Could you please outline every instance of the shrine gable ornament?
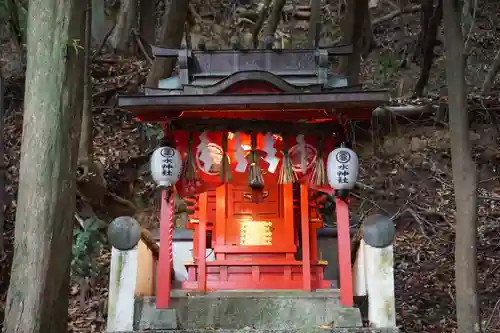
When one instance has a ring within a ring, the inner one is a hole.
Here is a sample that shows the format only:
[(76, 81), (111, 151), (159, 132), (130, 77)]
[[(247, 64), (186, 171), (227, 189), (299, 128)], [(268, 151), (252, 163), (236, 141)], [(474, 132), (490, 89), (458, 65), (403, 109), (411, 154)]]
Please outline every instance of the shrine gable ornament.
[(182, 169), (182, 162), (180, 154), (176, 149), (166, 146), (158, 148), (152, 153), (150, 168), (151, 166), (151, 174), (153, 179), (158, 186), (163, 187), (170, 187), (177, 183), (178, 179), (179, 180)]
[(327, 162), (327, 173), (328, 181), (331, 187), (336, 190), (349, 190), (353, 189), (357, 180), (359, 171), (359, 162), (357, 154), (352, 150), (346, 147), (338, 147), (329, 154)]

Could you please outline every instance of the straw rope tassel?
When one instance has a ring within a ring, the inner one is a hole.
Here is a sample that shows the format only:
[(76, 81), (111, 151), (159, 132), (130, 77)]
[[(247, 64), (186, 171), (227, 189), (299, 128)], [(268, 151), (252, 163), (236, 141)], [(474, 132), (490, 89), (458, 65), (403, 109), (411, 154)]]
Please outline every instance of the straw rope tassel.
[(259, 157), (257, 151), (257, 138), (255, 133), (252, 133), (251, 137), (251, 141), (250, 164), (248, 175), (248, 182), (249, 186), (252, 190), (252, 200), (255, 202), (260, 202), (262, 198), (262, 194), (261, 192), (264, 186), (264, 181), (262, 171), (259, 164)]
[(312, 185), (318, 186), (322, 186), (327, 184), (327, 180), (325, 164), (324, 155), (324, 142), (321, 136), (318, 143), (318, 151), (317, 156), (313, 170), (311, 175), (309, 181)]
[(227, 149), (228, 149), (228, 134), (227, 132), (223, 132), (222, 143), (223, 154), (221, 164), (220, 176), (222, 184), (223, 183), (230, 183), (232, 177)]
[(196, 167), (195, 160), (193, 154), (193, 144), (194, 142), (193, 133), (189, 132), (188, 146), (188, 150), (186, 159), (184, 165), (182, 176), (183, 179), (189, 182), (193, 182), (193, 183), (199, 180), (199, 175)]

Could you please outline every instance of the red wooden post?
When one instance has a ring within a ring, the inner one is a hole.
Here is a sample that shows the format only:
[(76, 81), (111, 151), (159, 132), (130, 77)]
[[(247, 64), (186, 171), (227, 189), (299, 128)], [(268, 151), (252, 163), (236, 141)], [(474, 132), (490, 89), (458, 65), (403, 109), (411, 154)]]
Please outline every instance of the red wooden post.
[(352, 271), (351, 262), (350, 235), (349, 214), (348, 205), (346, 201), (337, 197), (336, 198), (336, 213), (337, 221), (338, 243), (338, 254), (339, 260), (341, 301), (344, 306), (349, 307), (353, 306), (353, 290)]
[(158, 265), (157, 294), (156, 303), (157, 308), (164, 309), (169, 307), (171, 287), (171, 274), (173, 266), (172, 245), (172, 241), (174, 226), (174, 192), (170, 189), (162, 189), (162, 195), (160, 217), (160, 253)]
[(208, 196), (207, 191), (199, 195), (199, 216), (198, 239), (198, 279), (198, 289), (203, 292), (207, 291), (206, 290), (207, 275), (206, 258), (206, 236), (207, 230), (208, 200)]
[(303, 271), (302, 269), (303, 277), (303, 289), (307, 291), (312, 291), (311, 280), (311, 252), (310, 245), (309, 206), (309, 202), (308, 189), (306, 185), (300, 185), (300, 192), (301, 222), (302, 244), (302, 259)]

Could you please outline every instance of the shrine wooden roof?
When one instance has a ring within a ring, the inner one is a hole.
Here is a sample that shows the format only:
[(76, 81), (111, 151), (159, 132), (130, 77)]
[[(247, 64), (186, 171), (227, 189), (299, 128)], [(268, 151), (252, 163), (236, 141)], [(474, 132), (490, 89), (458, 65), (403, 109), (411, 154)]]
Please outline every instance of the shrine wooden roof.
[[(259, 72), (263, 75), (269, 73), (290, 85), (296, 87), (312, 86), (316, 85), (326, 87), (330, 70), (330, 65), (332, 58), (352, 54), (352, 45), (342, 45), (328, 48), (302, 49), (256, 49), (244, 50), (240, 49), (226, 50), (216, 50), (194, 51), (186, 49), (170, 49), (152, 46), (153, 55), (157, 58), (162, 57), (177, 58), (178, 74), (181, 86), (179, 89), (184, 93), (208, 93), (191, 89), (191, 91), (184, 91), (186, 86), (200, 87), (213, 84), (239, 73), (246, 73)], [(271, 76), (265, 80), (274, 80)]]
[(174, 119), (209, 119), (218, 118), (240, 120), (308, 121), (318, 118), (334, 119), (338, 113), (349, 113), (351, 118), (369, 118), (374, 109), (390, 100), (389, 93), (384, 90), (365, 90), (360, 87), (347, 86), (347, 81), (339, 86), (331, 83), (338, 77), (329, 73), (331, 57), (346, 55), (352, 53), (352, 47), (348, 45), (324, 49), (288, 50), (239, 50), (205, 51), (177, 50), (153, 47), (153, 52), (156, 57), (176, 57), (178, 64), (178, 76), (167, 80), (168, 84), (161, 87), (146, 87), (142, 95), (122, 95), (118, 97), (118, 106), (129, 110), (136, 116), (149, 121), (161, 121), (167, 118)]
[(308, 93), (279, 93), (257, 94), (233, 94), (199, 95), (120, 95), (118, 101), (119, 106), (127, 109), (137, 116), (145, 115), (152, 116), (167, 116), (176, 112), (185, 111), (226, 110), (230, 111), (241, 110), (273, 111), (278, 110), (301, 110), (322, 109), (336, 111), (363, 108), (374, 109), (389, 100), (389, 92), (382, 90), (361, 90), (357, 91), (339, 91)]

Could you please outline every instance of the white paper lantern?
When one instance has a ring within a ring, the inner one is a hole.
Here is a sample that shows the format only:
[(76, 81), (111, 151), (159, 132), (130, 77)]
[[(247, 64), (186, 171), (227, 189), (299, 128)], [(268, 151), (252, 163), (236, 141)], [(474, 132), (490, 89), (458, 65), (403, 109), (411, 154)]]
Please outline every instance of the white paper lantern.
[(150, 165), (152, 178), (158, 186), (165, 187), (169, 187), (175, 184), (179, 179), (182, 169), (182, 162), (180, 153), (175, 149), (171, 147), (160, 147), (153, 152)]
[(352, 150), (345, 147), (341, 147), (334, 150), (329, 154), (327, 162), (327, 175), (330, 186), (336, 190), (348, 190), (353, 189), (357, 180), (359, 171), (359, 162), (357, 154)]

